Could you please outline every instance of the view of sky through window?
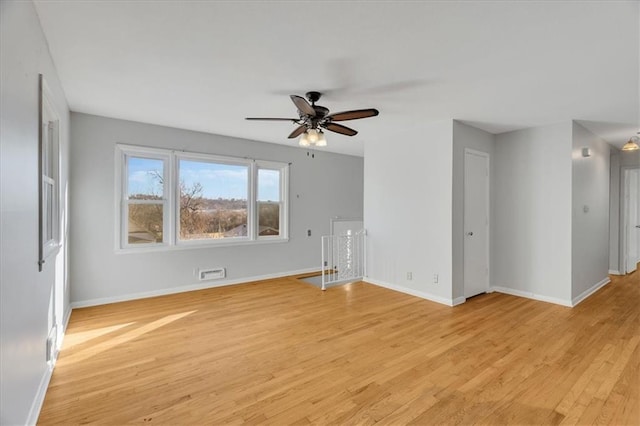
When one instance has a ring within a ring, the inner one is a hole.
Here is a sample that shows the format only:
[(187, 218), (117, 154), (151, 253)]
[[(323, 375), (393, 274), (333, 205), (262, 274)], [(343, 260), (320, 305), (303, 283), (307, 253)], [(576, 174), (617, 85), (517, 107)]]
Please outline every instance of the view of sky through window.
[(203, 198), (216, 199), (247, 199), (248, 183), (248, 166), (232, 165), (198, 161), (184, 160), (180, 160), (180, 170), (179, 175), (180, 181), (184, 183), (185, 187), (190, 188), (195, 184), (200, 183), (203, 189), (202, 194)]
[[(212, 199), (246, 199), (248, 184), (248, 166), (232, 165), (199, 161), (185, 160), (180, 160), (180, 179), (188, 188), (197, 183), (201, 184), (203, 189), (202, 197)], [(128, 177), (129, 195), (144, 194), (162, 195), (163, 160), (154, 159), (130, 157), (128, 164)], [(279, 201), (280, 172), (276, 170), (259, 169), (259, 200), (264, 201)]]
[(135, 195), (140, 194), (161, 196), (163, 193), (163, 187), (162, 182), (164, 161), (158, 159), (154, 159), (134, 157), (130, 157), (128, 163), (128, 195)]
[(258, 201), (280, 201), (280, 195), (279, 191), (280, 183), (280, 170), (260, 169), (258, 171)]

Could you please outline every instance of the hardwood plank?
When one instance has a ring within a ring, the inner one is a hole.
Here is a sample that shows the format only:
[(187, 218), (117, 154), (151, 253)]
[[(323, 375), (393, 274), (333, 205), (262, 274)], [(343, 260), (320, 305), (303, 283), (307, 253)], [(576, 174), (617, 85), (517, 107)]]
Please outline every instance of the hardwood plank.
[(558, 424), (640, 424), (640, 274), (611, 278), (613, 282), (573, 309), (496, 293), (484, 295), (452, 308), (361, 282), (321, 291), (291, 277), (74, 310), (39, 419), (39, 424), (132, 423), (183, 424)]

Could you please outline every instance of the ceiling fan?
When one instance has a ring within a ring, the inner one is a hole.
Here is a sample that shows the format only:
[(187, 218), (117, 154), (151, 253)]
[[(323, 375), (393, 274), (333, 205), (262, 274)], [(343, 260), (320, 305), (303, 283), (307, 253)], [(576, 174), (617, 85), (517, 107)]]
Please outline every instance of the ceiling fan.
[(247, 117), (246, 120), (285, 121), (291, 121), (299, 126), (289, 134), (288, 138), (292, 139), (302, 135), (299, 142), (300, 146), (326, 146), (326, 140), (324, 136), (323, 129), (349, 136), (353, 136), (359, 133), (355, 130), (335, 122), (373, 117), (379, 115), (379, 110), (372, 108), (347, 111), (331, 114), (329, 114), (329, 109), (323, 106), (316, 105), (322, 94), (319, 92), (311, 91), (306, 93), (306, 99), (300, 96), (294, 95), (289, 96), (297, 108), (298, 112), (299, 118), (275, 118)]

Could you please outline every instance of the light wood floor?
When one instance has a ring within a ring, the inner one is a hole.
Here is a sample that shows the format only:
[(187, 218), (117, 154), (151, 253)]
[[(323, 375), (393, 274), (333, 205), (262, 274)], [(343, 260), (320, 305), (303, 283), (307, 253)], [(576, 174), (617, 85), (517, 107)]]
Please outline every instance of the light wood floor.
[(624, 278), (613, 277), (613, 281), (574, 309), (495, 293), (479, 296), (458, 307), (451, 308), (361, 282), (324, 291), (289, 278), (74, 310), (38, 423), (43, 424), (109, 423), (170, 424), (369, 424), (377, 422), (384, 424), (640, 424), (640, 272)]

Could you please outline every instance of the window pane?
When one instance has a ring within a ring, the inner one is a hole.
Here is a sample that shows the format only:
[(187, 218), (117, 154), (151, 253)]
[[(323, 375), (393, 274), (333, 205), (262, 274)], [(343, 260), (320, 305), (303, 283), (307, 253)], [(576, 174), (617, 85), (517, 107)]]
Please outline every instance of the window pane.
[(163, 243), (163, 204), (129, 204), (128, 209), (128, 244), (135, 244)]
[(52, 177), (52, 167), (51, 163), (52, 159), (52, 152), (51, 135), (49, 131), (49, 122), (47, 121), (42, 124), (42, 174), (46, 176)]
[(258, 236), (278, 236), (280, 233), (279, 229), (280, 227), (280, 203), (266, 203), (258, 202), (258, 222), (259, 226), (258, 231)]
[(258, 201), (273, 201), (280, 202), (280, 170), (260, 169), (258, 171)]
[(55, 207), (54, 203), (55, 199), (53, 190), (54, 188), (53, 184), (46, 180), (43, 183), (43, 190), (44, 200), (43, 205), (45, 209), (43, 213), (44, 217), (44, 231), (44, 242), (48, 242), (54, 239), (54, 221)]
[(247, 211), (249, 167), (242, 165), (231, 165), (208, 162), (188, 160), (180, 160), (179, 168), (180, 194), (180, 239), (186, 240), (203, 239), (215, 239), (241, 237), (247, 237), (248, 216)]
[(160, 200), (163, 198), (164, 166), (164, 160), (135, 157), (128, 157), (128, 174), (127, 178), (128, 184), (128, 198), (135, 200)]

